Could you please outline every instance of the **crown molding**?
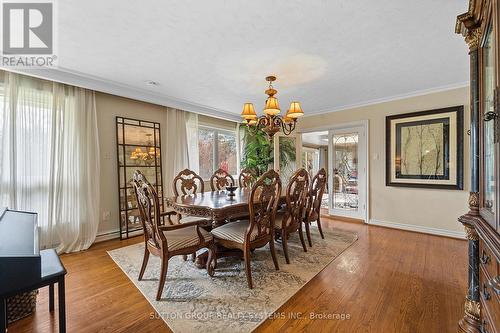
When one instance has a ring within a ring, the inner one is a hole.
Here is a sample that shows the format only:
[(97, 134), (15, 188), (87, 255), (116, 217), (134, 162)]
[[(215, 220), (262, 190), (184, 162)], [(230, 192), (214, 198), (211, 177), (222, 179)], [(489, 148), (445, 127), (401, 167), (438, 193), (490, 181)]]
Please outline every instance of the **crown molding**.
[(67, 84), (97, 91), (123, 97), (150, 103), (173, 108), (232, 121), (240, 122), (240, 116), (227, 111), (176, 98), (127, 85), (78, 72), (69, 70), (59, 67), (56, 69), (49, 68), (35, 69), (15, 69), (0, 66), (1, 69), (17, 73)]
[(349, 104), (341, 106), (322, 109), (315, 111), (310, 111), (304, 117), (316, 116), (317, 115), (334, 112), (343, 111), (351, 109), (358, 108), (389, 102), (415, 97), (457, 89), (467, 87), (471, 84), (467, 81), (463, 82), (426, 89), (414, 91), (413, 92), (396, 95), (375, 99), (365, 101), (357, 103)]
[[(0, 66), (1, 69), (26, 75), (72, 85), (114, 95), (132, 99), (200, 114), (231, 121), (240, 122), (241, 120), (240, 116), (227, 111), (153, 92), (117, 82), (78, 72), (69, 70), (59, 67), (56, 69), (49, 68), (35, 69), (27, 69), (11, 68)], [(315, 111), (309, 111), (305, 117), (314, 116), (327, 113), (341, 111), (409, 98), (466, 87), (469, 86), (469, 82), (459, 82), (459, 83), (441, 86), (382, 98), (369, 100), (357, 103), (322, 109)]]

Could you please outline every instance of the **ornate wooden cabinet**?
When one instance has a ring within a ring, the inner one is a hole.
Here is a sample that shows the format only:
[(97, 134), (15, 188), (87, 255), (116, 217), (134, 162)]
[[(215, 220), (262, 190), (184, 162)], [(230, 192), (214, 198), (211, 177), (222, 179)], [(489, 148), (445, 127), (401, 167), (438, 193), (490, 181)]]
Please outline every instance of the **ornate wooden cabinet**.
[(500, 333), (500, 222), (500, 188), (499, 184), (500, 168), (500, 129), (499, 125), (500, 101), (499, 91), (500, 81), (500, 35), (499, 31), (500, 9), (500, 0), (470, 0), (468, 11), (457, 18), (456, 31), (464, 36), (470, 50), (470, 97), (471, 101), (470, 148), (471, 182), (469, 204), (469, 212), (458, 219), (465, 227), (468, 243), (468, 255), (469, 259), (468, 276), (468, 289), (465, 301), (464, 317), (459, 321), (459, 332), (467, 332)]

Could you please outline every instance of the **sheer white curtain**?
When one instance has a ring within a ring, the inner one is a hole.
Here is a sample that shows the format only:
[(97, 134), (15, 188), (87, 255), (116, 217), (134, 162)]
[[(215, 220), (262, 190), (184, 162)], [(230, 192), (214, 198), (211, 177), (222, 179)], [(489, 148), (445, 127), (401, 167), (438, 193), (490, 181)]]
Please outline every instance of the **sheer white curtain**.
[(84, 89), (38, 79), (7, 72), (0, 72), (0, 205), (15, 209), (37, 212), (40, 231), (40, 243), (43, 248), (57, 246), (58, 252), (72, 252), (88, 248), (95, 240), (99, 219), (99, 146), (94, 92)]
[(194, 113), (188, 113), (187, 121), (186, 125), (187, 133), (188, 150), (189, 168), (198, 174), (199, 174), (200, 170), (199, 165), (199, 151), (198, 128), (198, 114)]
[(187, 122), (190, 117), (190, 113), (185, 111), (180, 110), (173, 108), (167, 108), (166, 117), (166, 135), (163, 136), (163, 159), (165, 178), (164, 190), (169, 196), (173, 195), (172, 184), (173, 178), (182, 170), (189, 167), (188, 143), (187, 130)]

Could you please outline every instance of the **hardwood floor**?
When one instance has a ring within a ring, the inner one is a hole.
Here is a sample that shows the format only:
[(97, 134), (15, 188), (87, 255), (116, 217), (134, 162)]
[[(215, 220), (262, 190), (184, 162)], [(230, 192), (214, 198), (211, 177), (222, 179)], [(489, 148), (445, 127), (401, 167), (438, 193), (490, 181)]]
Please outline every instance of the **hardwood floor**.
[[(356, 223), (324, 219), (323, 228), (335, 227), (354, 231), (359, 234), (359, 240), (331, 263), (279, 309), (274, 319), (265, 322), (255, 331), (265, 332), (456, 332), (457, 322), (463, 315), (462, 309), (466, 290), (466, 241), (409, 232)], [(82, 253), (63, 255), (62, 259), (68, 271), (66, 290), (68, 332), (170, 332), (163, 320), (154, 317), (154, 310), (132, 283), (107, 254), (108, 250), (143, 241), (138, 237), (132, 240), (123, 241), (115, 240), (99, 243)], [(48, 294), (46, 288), (40, 291), (36, 314), (19, 321), (9, 327), (9, 333), (24, 332), (57, 332), (57, 315), (48, 315)], [(344, 314), (344, 319), (335, 318), (336, 314)], [(312, 319), (311, 314), (318, 317)]]

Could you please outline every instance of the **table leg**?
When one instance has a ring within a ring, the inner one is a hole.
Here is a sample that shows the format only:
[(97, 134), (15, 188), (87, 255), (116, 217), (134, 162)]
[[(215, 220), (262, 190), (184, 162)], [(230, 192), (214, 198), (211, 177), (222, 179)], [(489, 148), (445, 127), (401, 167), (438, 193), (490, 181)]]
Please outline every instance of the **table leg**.
[(201, 269), (206, 268), (206, 264), (208, 259), (208, 251), (204, 251), (204, 252), (198, 255), (195, 260), (195, 264), (197, 268)]
[[(228, 249), (221, 246), (217, 245), (216, 255), (217, 259), (219, 259), (225, 257), (237, 257), (243, 259), (243, 253), (241, 250), (233, 249)], [(196, 267), (201, 269), (206, 268), (206, 264), (208, 259), (208, 251), (205, 251), (196, 257), (195, 263)]]
[(6, 298), (0, 298), (0, 333), (5, 333), (7, 330), (7, 313)]
[(50, 284), (49, 287), (49, 312), (53, 312), (54, 310), (54, 284)]
[(59, 332), (62, 333), (66, 333), (66, 314), (65, 293), (65, 279), (63, 275), (59, 280), (58, 283), (58, 302), (59, 312), (58, 316), (59, 322)]

